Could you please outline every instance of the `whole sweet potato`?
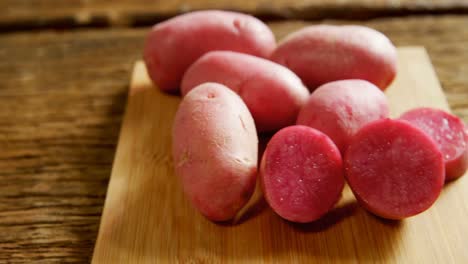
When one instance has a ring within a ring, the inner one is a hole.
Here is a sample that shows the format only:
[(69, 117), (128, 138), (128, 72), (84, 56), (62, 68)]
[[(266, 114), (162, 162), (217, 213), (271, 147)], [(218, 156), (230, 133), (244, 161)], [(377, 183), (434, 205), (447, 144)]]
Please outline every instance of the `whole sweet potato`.
[(159, 88), (165, 91), (174, 92), (178, 90), (183, 74), (192, 63), (206, 52), (216, 50), (230, 50), (267, 58), (276, 46), (274, 37), (270, 29), (262, 22), (254, 17), (239, 13), (213, 10), (211, 11), (199, 11), (181, 15), (158, 24), (153, 27), (147, 38), (144, 49), (144, 59), (150, 77)]
[(253, 119), (242, 99), (232, 91), (223, 85), (214, 83), (205, 83), (195, 88), (184, 97), (176, 114), (173, 127), (173, 140), (172, 153), (176, 174), (180, 176), (184, 191), (194, 206), (204, 215), (208, 218), (215, 221), (222, 221), (231, 219), (247, 203), (255, 188), (257, 168), (258, 140)]
[(258, 131), (268, 131), (277, 130), (286, 126), (294, 124), (300, 109), (306, 101), (309, 95), (307, 88), (303, 85), (300, 79), (291, 71), (283, 66), (267, 60), (253, 56), (236, 52), (224, 51), (213, 51), (204, 55), (191, 66), (187, 71), (182, 81), (181, 90), (182, 94), (185, 94), (198, 85), (205, 82), (217, 82), (225, 85), (240, 95), (249, 109), (255, 121)]
[(314, 91), (298, 115), (297, 124), (309, 126), (318, 130), (328, 135), (338, 147), (343, 154), (346, 149), (351, 139), (361, 127), (372, 121), (388, 117), (389, 115), (389, 108), (387, 100), (384, 93), (371, 83), (363, 80), (342, 80), (328, 83), (321, 86)]
[(344, 26), (318, 25), (307, 27), (291, 34), (282, 41), (272, 55), (272, 60), (286, 66), (296, 73), (310, 90), (328, 82), (346, 79), (364, 79), (374, 84), (383, 90), (391, 83), (396, 74), (396, 64), (397, 58), (396, 49), (387, 37), (381, 33), (370, 28), (359, 26)]

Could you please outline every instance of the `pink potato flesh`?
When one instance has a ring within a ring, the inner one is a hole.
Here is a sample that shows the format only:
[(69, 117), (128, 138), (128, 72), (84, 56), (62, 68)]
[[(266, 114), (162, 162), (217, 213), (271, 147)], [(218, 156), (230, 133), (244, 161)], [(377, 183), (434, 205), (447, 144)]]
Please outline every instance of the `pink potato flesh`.
[(306, 101), (309, 95), (307, 88), (303, 85), (300, 79), (291, 71), (283, 66), (261, 58), (241, 53), (226, 51), (213, 51), (204, 55), (191, 66), (186, 72), (182, 81), (181, 90), (182, 94), (184, 95), (199, 84), (206, 82), (217, 82), (225, 85), (240, 95), (249, 109), (256, 123), (257, 130), (261, 132), (277, 130), (286, 126), (294, 124), (300, 109)]
[(383, 90), (387, 88), (396, 75), (396, 68), (397, 56), (396, 49), (387, 37), (381, 33), (370, 28), (359, 26), (344, 26), (319, 25), (310, 26), (289, 35), (281, 42), (271, 56), (272, 60), (288, 67), (299, 76), (307, 87), (312, 90), (321, 85), (328, 82), (347, 79), (364, 79), (374, 84)]
[(371, 83), (363, 80), (343, 80), (328, 83), (321, 86), (312, 93), (307, 102), (300, 112), (297, 121), (297, 125), (305, 125), (317, 129), (326, 134), (333, 140), (342, 153), (344, 153), (352, 137), (361, 127), (370, 122), (389, 116), (389, 109), (387, 100), (383, 92)]
[(456, 116), (441, 110), (430, 108), (416, 108), (405, 113), (399, 118), (407, 121), (421, 129), (431, 137), (435, 141), (443, 155), (445, 162), (446, 180), (452, 180), (464, 175), (468, 166), (468, 158), (467, 135), (465, 132), (465, 125), (461, 119)]
[(444, 165), (442, 156), (436, 145), (424, 132), (405, 121), (386, 119), (381, 119), (364, 126), (354, 137), (345, 155), (345, 172), (348, 183), (360, 204), (369, 211), (384, 218), (393, 219), (401, 219), (418, 214), (428, 209), (436, 200), (439, 195), (444, 184)]
[(206, 52), (216, 50), (230, 50), (250, 54), (261, 57), (268, 57), (276, 46), (275, 39), (271, 31), (264, 23), (252, 16), (233, 12), (213, 10), (209, 11), (199, 11), (177, 16), (154, 26), (147, 38), (144, 49), (144, 59), (150, 77), (157, 86), (164, 91), (173, 92), (178, 91), (183, 74), (191, 64)]
[(173, 160), (176, 174), (180, 177), (185, 194), (196, 208), (209, 219), (216, 221), (223, 221), (231, 219), (247, 202), (254, 191), (256, 180), (258, 148), (258, 140), (253, 119), (247, 108), (239, 96), (223, 85), (214, 83), (205, 83), (195, 88), (183, 98), (175, 117), (172, 131), (173, 141), (172, 148)]
[(268, 203), (277, 214), (290, 221), (303, 223), (316, 220), (331, 210), (339, 199), (344, 186), (344, 181), (342, 160), (338, 149), (326, 135), (317, 130), (304, 126), (291, 126), (282, 129), (274, 135), (268, 144), (262, 159), (260, 172), (265, 196)]

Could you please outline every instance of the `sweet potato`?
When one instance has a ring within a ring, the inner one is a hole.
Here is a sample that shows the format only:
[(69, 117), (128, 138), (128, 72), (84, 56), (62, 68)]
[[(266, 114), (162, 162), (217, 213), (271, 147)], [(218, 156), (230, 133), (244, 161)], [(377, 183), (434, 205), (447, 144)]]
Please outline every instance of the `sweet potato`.
[(255, 187), (257, 168), (258, 140), (253, 119), (241, 98), (231, 90), (221, 84), (211, 83), (205, 83), (195, 88), (184, 97), (176, 114), (173, 126), (173, 143), (172, 148), (173, 160), (176, 174), (180, 176), (184, 191), (191, 202), (199, 211), (209, 219), (216, 221), (222, 221), (231, 219), (245, 205), (252, 194)]
[(183, 74), (192, 63), (206, 52), (216, 50), (230, 50), (262, 57), (268, 57), (277, 44), (271, 31), (264, 23), (252, 16), (233, 12), (210, 10), (212, 11), (199, 11), (181, 15), (158, 24), (153, 27), (147, 38), (144, 49), (144, 59), (149, 75), (154, 83), (163, 91), (174, 92), (178, 91)]
[(251, 112), (256, 124), (257, 130), (261, 132), (276, 130), (295, 123), (299, 111), (306, 101), (309, 95), (307, 88), (303, 85), (301, 81), (293, 72), (279, 64), (257, 57), (241, 53), (226, 51), (214, 51), (206, 54), (189, 67), (182, 80), (181, 91), (183, 95), (190, 91), (194, 87), (205, 82), (217, 82), (225, 85), (240, 95)]
[(371, 212), (384, 218), (393, 219), (401, 219), (418, 214), (428, 209), (436, 200), (439, 195), (444, 184), (444, 164), (442, 155), (434, 141), (421, 130), (405, 121), (386, 119), (381, 119), (368, 124), (358, 131), (353, 138), (345, 156), (345, 174), (348, 183), (360, 204)]
[(344, 185), (342, 159), (338, 149), (326, 135), (312, 128), (304, 126), (291, 126), (282, 129), (275, 134), (267, 145), (260, 167), (263, 190), (267, 201), (273, 210), (282, 217), (291, 221), (304, 223), (316, 220), (328, 212), (340, 198)]
[(343, 153), (346, 149), (352, 136), (363, 126), (368, 123), (375, 120), (388, 117), (389, 113), (388, 103), (384, 93), (371, 83), (363, 80), (343, 80), (328, 83), (321, 86), (311, 94), (307, 102), (300, 112), (296, 124), (309, 126), (321, 131), (329, 136)]
[(441, 110), (422, 107), (424, 108), (417, 108), (406, 112), (399, 118), (407, 121), (421, 129), (431, 137), (435, 141), (443, 155), (445, 163), (446, 181), (455, 179), (461, 176), (466, 172), (468, 165), (468, 158), (467, 135), (465, 131), (465, 126), (462, 120), (456, 116)]
[(374, 84), (383, 90), (391, 83), (396, 74), (396, 64), (397, 58), (396, 49), (387, 37), (381, 33), (370, 28), (359, 26), (344, 26), (319, 25), (310, 26), (289, 35), (280, 43), (272, 55), (272, 60), (288, 67), (299, 76), (307, 87), (311, 90), (327, 82), (346, 79), (364, 79)]

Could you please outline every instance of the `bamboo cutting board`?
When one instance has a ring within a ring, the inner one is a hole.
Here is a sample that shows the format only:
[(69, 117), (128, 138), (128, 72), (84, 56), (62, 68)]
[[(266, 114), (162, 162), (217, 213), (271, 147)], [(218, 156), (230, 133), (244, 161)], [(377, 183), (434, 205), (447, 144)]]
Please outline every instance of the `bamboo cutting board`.
[[(447, 185), (435, 205), (426, 212), (402, 221), (389, 221), (377, 218), (360, 208), (348, 187), (344, 191), (343, 196), (336, 208), (320, 220), (309, 224), (293, 224), (283, 220), (268, 207), (257, 190), (249, 205), (237, 219), (235, 224), (217, 224), (209, 221), (192, 208), (183, 195), (179, 180), (174, 174), (171, 161), (171, 126), (180, 98), (162, 93), (151, 85), (143, 64), (137, 61), (134, 71), (125, 115), (122, 127), (93, 258), (93, 263), (238, 263), (242, 262), (255, 263), (456, 263), (468, 263), (468, 176)], [(405, 47), (399, 49), (399, 72), (396, 80), (387, 91), (393, 117), (410, 108), (420, 106), (430, 106), (448, 110), (448, 106), (427, 54), (422, 47)]]

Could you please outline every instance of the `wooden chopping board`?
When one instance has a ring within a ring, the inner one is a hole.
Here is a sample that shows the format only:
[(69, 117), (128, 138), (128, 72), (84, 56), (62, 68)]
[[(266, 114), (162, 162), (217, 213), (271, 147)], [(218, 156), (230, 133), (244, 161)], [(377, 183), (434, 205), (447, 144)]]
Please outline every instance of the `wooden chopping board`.
[[(294, 224), (283, 220), (266, 205), (258, 188), (247, 209), (236, 219), (236, 224), (218, 224), (208, 221), (195, 210), (184, 197), (179, 180), (174, 174), (171, 158), (171, 127), (180, 98), (162, 93), (149, 82), (143, 62), (136, 62), (123, 122), (92, 263), (242, 263), (415, 263), (468, 263), (468, 176), (446, 185), (437, 203), (424, 213), (402, 221), (388, 221), (373, 216), (357, 205), (356, 200), (347, 186), (344, 191), (343, 196), (336, 208), (320, 220), (309, 224)], [(405, 110), (419, 106), (430, 106), (450, 110), (426, 52), (422, 47), (399, 47), (399, 72), (396, 80), (386, 92), (389, 99), (393, 116), (397, 116)]]

